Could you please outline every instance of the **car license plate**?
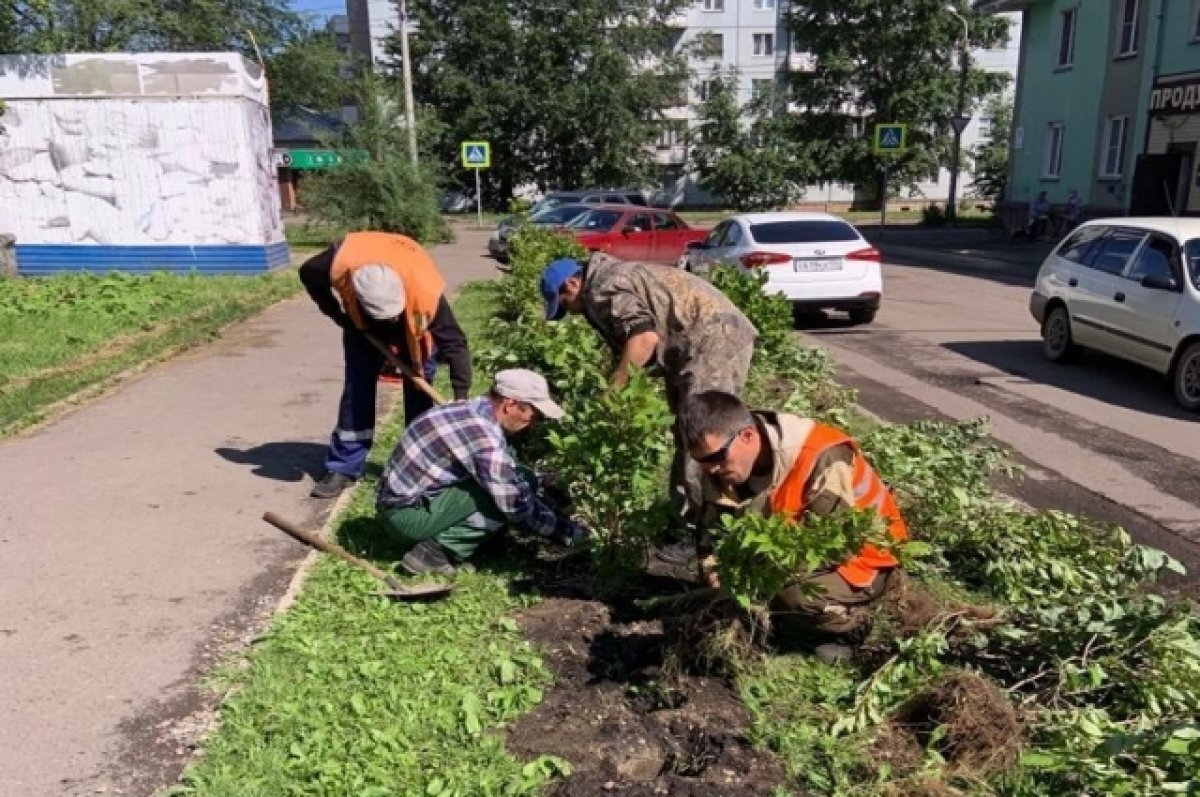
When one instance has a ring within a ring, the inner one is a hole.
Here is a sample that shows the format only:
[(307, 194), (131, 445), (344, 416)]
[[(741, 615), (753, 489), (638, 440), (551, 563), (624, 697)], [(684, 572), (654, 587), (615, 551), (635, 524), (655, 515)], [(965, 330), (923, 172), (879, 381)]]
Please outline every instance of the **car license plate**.
[(793, 260), (795, 272), (825, 272), (842, 270), (844, 261), (840, 258), (815, 258), (807, 259), (797, 258)]

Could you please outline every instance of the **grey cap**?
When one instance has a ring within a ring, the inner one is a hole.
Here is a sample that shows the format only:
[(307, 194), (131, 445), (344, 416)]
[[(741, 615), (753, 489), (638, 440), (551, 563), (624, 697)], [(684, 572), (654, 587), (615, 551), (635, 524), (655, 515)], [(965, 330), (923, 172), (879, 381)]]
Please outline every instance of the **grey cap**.
[(381, 264), (372, 264), (361, 267), (353, 272), (351, 279), (355, 293), (365, 313), (376, 320), (388, 320), (396, 317), (403, 313), (406, 305), (406, 292), (402, 281), (393, 269)]
[(561, 419), (565, 413), (560, 406), (552, 400), (547, 382), (541, 375), (526, 369), (508, 369), (497, 372), (494, 377), (493, 392), (501, 396), (530, 404), (546, 417), (552, 419)]

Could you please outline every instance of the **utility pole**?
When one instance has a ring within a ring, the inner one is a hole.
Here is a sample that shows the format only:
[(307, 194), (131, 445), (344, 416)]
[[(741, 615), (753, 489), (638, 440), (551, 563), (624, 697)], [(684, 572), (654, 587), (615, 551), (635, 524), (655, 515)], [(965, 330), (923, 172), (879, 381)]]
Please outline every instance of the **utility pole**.
[(960, 70), (956, 111), (955, 117), (951, 120), (954, 133), (954, 138), (946, 216), (947, 220), (952, 223), (957, 219), (957, 193), (961, 156), (961, 143), (963, 131), (971, 118), (966, 115), (967, 85), (970, 61), (969, 48), (969, 25), (966, 18), (962, 16), (954, 5), (946, 5), (947, 10), (963, 23), (963, 35), (960, 45)]
[(408, 33), (408, 25), (407, 4), (406, 0), (399, 0), (400, 31), (403, 87), (404, 94), (406, 123), (410, 158), (414, 169), (418, 164), (418, 157), (417, 134), (412, 83), (411, 64)]

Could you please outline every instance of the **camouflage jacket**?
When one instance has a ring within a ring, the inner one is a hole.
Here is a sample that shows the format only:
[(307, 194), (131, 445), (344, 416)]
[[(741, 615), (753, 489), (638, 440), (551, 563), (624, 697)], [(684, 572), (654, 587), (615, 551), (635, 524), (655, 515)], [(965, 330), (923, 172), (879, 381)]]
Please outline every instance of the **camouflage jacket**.
[(690, 365), (703, 360), (718, 360), (728, 350), (735, 350), (753, 344), (758, 332), (748, 318), (722, 293), (708, 282), (681, 269), (650, 263), (624, 262), (597, 252), (587, 263), (582, 294), (583, 315), (618, 355), (632, 336), (651, 330), (658, 334), (659, 345), (647, 368), (652, 375), (663, 376), (670, 382), (679, 377)]

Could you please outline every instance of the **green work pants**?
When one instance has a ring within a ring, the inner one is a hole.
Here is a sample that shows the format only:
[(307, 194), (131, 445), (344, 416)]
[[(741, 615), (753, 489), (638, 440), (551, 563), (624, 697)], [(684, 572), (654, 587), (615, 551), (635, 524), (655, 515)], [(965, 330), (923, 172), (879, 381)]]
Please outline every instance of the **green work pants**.
[(460, 561), (469, 558), (486, 538), (503, 530), (506, 520), (488, 493), (475, 481), (467, 481), (447, 488), (413, 506), (386, 510), (385, 517), (390, 534), (402, 542), (413, 545), (427, 539), (433, 539)]

